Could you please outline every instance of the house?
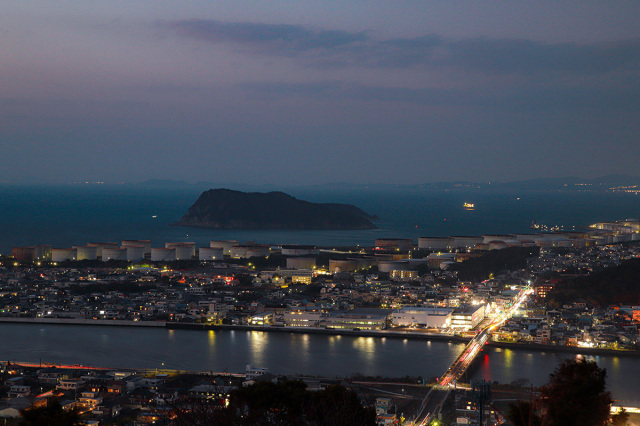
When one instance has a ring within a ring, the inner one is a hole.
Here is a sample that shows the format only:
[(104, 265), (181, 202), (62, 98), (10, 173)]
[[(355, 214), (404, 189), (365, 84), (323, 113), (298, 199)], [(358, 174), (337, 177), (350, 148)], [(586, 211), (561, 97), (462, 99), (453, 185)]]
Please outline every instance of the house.
[(29, 396), (31, 393), (31, 387), (26, 385), (14, 384), (9, 387), (8, 393), (8, 397), (11, 398), (17, 398)]

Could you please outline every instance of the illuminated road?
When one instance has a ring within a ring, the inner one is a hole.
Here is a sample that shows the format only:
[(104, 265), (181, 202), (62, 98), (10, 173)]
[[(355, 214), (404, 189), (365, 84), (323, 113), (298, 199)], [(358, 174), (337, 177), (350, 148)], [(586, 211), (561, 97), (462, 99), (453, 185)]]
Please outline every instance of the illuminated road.
[(484, 328), (477, 333), (450, 367), (442, 376), (437, 386), (434, 387), (424, 399), (419, 410), (413, 425), (426, 425), (432, 419), (439, 414), (446, 399), (449, 393), (451, 386), (455, 384), (466, 371), (482, 348), (486, 344), (494, 330), (502, 325), (517, 311), (528, 295), (532, 293), (533, 289), (522, 289), (515, 303), (506, 311), (501, 313), (495, 318)]

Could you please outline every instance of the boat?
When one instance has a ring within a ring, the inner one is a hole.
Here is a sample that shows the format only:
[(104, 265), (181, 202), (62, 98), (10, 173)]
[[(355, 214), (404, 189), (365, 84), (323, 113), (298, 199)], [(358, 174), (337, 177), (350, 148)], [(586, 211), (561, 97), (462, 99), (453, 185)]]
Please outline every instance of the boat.
[(473, 210), (475, 208), (475, 204), (474, 203), (470, 203), (466, 202), (463, 204), (463, 208), (467, 209), (468, 210)]

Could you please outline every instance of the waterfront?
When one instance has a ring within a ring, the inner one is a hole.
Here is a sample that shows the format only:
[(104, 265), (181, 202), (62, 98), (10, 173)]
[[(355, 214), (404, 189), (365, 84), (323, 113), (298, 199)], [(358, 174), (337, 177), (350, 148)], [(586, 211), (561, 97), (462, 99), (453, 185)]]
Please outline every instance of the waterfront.
[[(226, 372), (243, 372), (246, 364), (265, 367), (275, 374), (307, 374), (346, 377), (358, 374), (377, 376), (401, 377), (406, 375), (433, 378), (443, 373), (463, 349), (465, 344), (439, 341), (423, 341), (404, 339), (259, 332), (255, 331), (211, 331), (152, 329), (129, 327), (92, 327), (64, 325), (0, 324), (0, 359), (5, 360), (75, 364), (128, 368), (158, 368)], [(502, 383), (509, 383), (525, 377), (534, 385), (542, 385), (561, 360), (577, 356), (569, 353), (545, 352), (486, 347), (472, 376)], [(591, 357), (608, 371), (608, 386), (615, 399), (633, 401), (640, 399), (636, 385), (640, 377), (640, 362), (634, 357), (608, 355)]]
[[(230, 239), (271, 244), (310, 244), (322, 246), (372, 245), (376, 238), (389, 237), (416, 238), (431, 235), (480, 235), (484, 233), (513, 233), (530, 232), (529, 226), (534, 218), (539, 223), (549, 225), (585, 226), (596, 221), (622, 219), (636, 216), (640, 208), (640, 197), (632, 194), (599, 192), (512, 191), (464, 190), (457, 191), (406, 189), (391, 190), (363, 189), (339, 190), (303, 188), (284, 190), (297, 198), (314, 202), (334, 202), (351, 203), (381, 218), (375, 223), (380, 229), (364, 230), (220, 230), (177, 227), (169, 225), (178, 220), (198, 197), (202, 188), (149, 188), (123, 185), (100, 187), (70, 186), (38, 187), (0, 186), (0, 233), (3, 237), (0, 243), (0, 253), (10, 253), (13, 246), (27, 246), (37, 244), (50, 244), (56, 247), (68, 247), (93, 241), (119, 241), (125, 239), (151, 239), (155, 248), (167, 241), (194, 241), (199, 246), (208, 246), (210, 239)], [(462, 208), (464, 202), (473, 202), (476, 207), (472, 211)]]

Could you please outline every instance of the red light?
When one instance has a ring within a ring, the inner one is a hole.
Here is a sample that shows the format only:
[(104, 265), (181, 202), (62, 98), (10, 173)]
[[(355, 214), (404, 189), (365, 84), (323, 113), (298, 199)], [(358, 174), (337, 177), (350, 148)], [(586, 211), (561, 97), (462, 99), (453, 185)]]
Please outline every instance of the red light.
[(469, 289), (466, 287), (464, 288), (463, 289), (464, 292), (468, 292)]

